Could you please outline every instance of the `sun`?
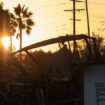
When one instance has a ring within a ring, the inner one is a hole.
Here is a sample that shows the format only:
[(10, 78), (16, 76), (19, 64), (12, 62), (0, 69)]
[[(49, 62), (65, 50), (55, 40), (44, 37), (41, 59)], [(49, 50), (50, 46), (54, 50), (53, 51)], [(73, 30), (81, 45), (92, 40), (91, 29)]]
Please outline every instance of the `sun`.
[(9, 37), (4, 37), (3, 39), (2, 37), (2, 42), (6, 50), (8, 50), (10, 45), (10, 42)]
[[(4, 37), (3, 39), (2, 37), (2, 42), (6, 50), (9, 50), (10, 46), (10, 38), (8, 37)], [(19, 49), (19, 41), (14, 37), (12, 37), (12, 46), (13, 48), (12, 49), (16, 48), (14, 49), (17, 50)]]

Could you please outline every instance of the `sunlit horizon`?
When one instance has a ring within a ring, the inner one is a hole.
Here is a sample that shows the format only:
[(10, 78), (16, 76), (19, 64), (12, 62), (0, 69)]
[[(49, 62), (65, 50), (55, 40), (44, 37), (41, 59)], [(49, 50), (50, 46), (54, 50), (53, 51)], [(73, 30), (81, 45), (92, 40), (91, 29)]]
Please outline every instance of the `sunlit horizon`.
[[(58, 49), (58, 44), (51, 44), (53, 45), (49, 45), (42, 47), (36, 49), (38, 50), (42, 50), (46, 52), (50, 51), (54, 52), (58, 50), (59, 48)], [(20, 48), (20, 39), (16, 39), (15, 37), (16, 36), (12, 37), (12, 50), (13, 52), (19, 50)], [(3, 39), (2, 37), (2, 42), (6, 50), (8, 51), (10, 47), (10, 37), (4, 37)], [(28, 42), (24, 40), (23, 43), (23, 44), (22, 48), (26, 47), (26, 44), (24, 43)], [(38, 40), (40, 41), (36, 41), (35, 43), (36, 43), (44, 40)], [(32, 44), (28, 44), (27, 46), (30, 45)], [(28, 36), (26, 39), (27, 41)], [(47, 40), (47, 39), (46, 38), (46, 40)], [(51, 48), (51, 46), (52, 46), (52, 47)]]

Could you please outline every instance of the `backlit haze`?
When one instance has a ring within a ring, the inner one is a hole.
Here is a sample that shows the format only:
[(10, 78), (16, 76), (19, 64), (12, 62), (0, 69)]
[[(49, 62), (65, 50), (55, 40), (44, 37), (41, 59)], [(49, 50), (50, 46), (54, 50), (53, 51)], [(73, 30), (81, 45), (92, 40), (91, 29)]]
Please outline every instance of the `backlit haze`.
[[(35, 22), (35, 26), (33, 26), (30, 36), (26, 36), (24, 31), (23, 34), (23, 47), (37, 42), (51, 38), (58, 37), (67, 34), (72, 34), (72, 21), (68, 19), (72, 19), (72, 12), (64, 12), (65, 9), (72, 9), (72, 2), (68, 0), (3, 0), (5, 8), (10, 9), (11, 13), (13, 11), (13, 7), (17, 6), (18, 2), (19, 3), (22, 5), (24, 5), (24, 4), (34, 13), (33, 18)], [(89, 11), (90, 21), (90, 27), (91, 33), (94, 32), (99, 34), (104, 35), (105, 31), (101, 32), (101, 31), (104, 27), (104, 25), (102, 25), (101, 21), (105, 21), (105, 0), (88, 0)], [(78, 22), (76, 22), (76, 33), (79, 34), (84, 33), (82, 34), (87, 34), (86, 14), (86, 11), (82, 12), (78, 12), (77, 15), (76, 13), (77, 19), (82, 19), (82, 21)], [(76, 8), (83, 9), (85, 9), (85, 3), (76, 3)], [(19, 47), (19, 40), (16, 40), (14, 37), (13, 39), (13, 43), (17, 50)], [(52, 45), (54, 46), (45, 48), (45, 50), (51, 50), (57, 49), (57, 46)], [(5, 38), (5, 43), (7, 42)], [(1, 0), (0, 1), (1, 3)]]

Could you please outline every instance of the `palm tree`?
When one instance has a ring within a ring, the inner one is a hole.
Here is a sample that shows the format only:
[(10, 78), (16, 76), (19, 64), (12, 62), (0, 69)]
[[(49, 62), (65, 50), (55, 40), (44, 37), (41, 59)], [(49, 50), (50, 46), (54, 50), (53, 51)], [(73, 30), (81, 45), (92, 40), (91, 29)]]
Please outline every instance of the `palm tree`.
[(7, 20), (8, 22), (8, 17), (9, 11), (8, 10), (4, 10), (3, 8), (4, 4), (2, 1), (0, 4), (0, 36), (1, 40), (4, 36), (8, 36), (7, 33), (8, 35), (7, 31), (8, 33), (8, 29), (7, 26), (8, 28), (8, 24)]
[[(4, 53), (3, 55), (4, 51), (4, 47), (2, 41), (1, 42), (2, 36), (2, 24), (3, 20), (2, 22), (3, 17), (2, 19), (3, 13), (4, 9), (3, 11), (3, 5), (4, 5), (2, 1), (0, 4), (0, 56), (3, 57)], [(0, 64), (2, 59), (3, 58), (0, 58)]]
[[(3, 6), (4, 5), (2, 1), (0, 4), (0, 24), (2, 23), (2, 18)], [(1, 35), (2, 25), (0, 25), (0, 34), (0, 38), (1, 40)]]
[(9, 36), (10, 31), (9, 30), (9, 10), (5, 9), (7, 10), (3, 9), (4, 4), (2, 1), (0, 4), (0, 52), (1, 60), (4, 60), (4, 56), (6, 51), (5, 50), (4, 46), (2, 42), (2, 38), (5, 37)]
[(20, 64), (21, 62), (21, 56), (22, 42), (22, 34), (23, 30), (25, 30), (27, 34), (28, 35), (29, 35), (32, 29), (33, 24), (34, 26), (34, 20), (33, 22), (32, 17), (33, 13), (30, 11), (28, 11), (28, 7), (24, 6), (26, 5), (22, 6), (19, 4), (15, 7), (14, 8), (15, 18), (18, 26), (19, 32), (16, 37), (17, 38), (21, 37), (20, 38)]

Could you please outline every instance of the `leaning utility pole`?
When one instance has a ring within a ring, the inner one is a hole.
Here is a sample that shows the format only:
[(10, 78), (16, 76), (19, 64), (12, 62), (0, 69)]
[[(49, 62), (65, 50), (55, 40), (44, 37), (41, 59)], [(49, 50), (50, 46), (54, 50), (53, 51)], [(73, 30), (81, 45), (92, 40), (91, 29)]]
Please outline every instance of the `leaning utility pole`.
[(90, 36), (90, 28), (89, 19), (88, 6), (87, 0), (85, 0), (86, 4), (86, 9), (87, 21), (88, 33), (89, 38)]

